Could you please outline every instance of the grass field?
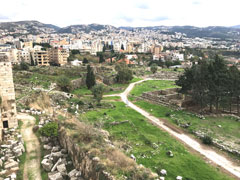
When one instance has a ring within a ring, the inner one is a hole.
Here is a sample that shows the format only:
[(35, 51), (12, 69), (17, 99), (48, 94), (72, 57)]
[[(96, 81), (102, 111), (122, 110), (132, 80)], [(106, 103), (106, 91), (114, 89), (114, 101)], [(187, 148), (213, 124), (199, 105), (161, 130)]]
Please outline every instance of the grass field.
[[(168, 173), (167, 178), (173, 180), (179, 175), (185, 179), (198, 180), (224, 180), (231, 179), (220, 172), (215, 168), (205, 163), (200, 157), (193, 155), (186, 150), (180, 143), (166, 133), (162, 131), (158, 128), (152, 125), (141, 115), (135, 111), (125, 106), (125, 104), (121, 102), (110, 102), (115, 105), (115, 109), (99, 109), (94, 111), (90, 111), (85, 114), (81, 114), (81, 119), (87, 120), (89, 122), (93, 124), (99, 124), (99, 122), (104, 123), (103, 127), (110, 132), (112, 140), (119, 141), (123, 142), (128, 148), (127, 155), (134, 154), (138, 164), (142, 164), (146, 167), (151, 168), (155, 173), (162, 169), (166, 169)], [(114, 125), (109, 124), (114, 121), (124, 121), (128, 120), (129, 122), (113, 126)], [(169, 157), (165, 154), (170, 150), (174, 153), (174, 157)]]
[[(200, 130), (210, 135), (211, 137), (229, 141), (233, 141), (234, 143), (239, 144), (240, 142), (240, 126), (238, 121), (236, 121), (236, 118), (230, 117), (206, 117), (205, 119), (201, 119), (184, 111), (176, 111), (164, 106), (158, 105), (143, 101), (138, 101), (133, 104), (135, 104), (155, 116), (159, 118), (163, 118), (169, 120), (170, 123), (176, 124), (176, 119), (181, 123), (191, 123), (191, 126), (187, 129), (190, 133), (197, 130)], [(166, 113), (170, 113), (174, 117), (167, 116), (169, 117), (166, 117)]]
[(134, 96), (138, 96), (137, 97), (142, 95), (142, 93), (147, 92), (161, 90), (171, 88), (178, 87), (176, 86), (174, 81), (157, 80), (149, 80), (151, 81), (146, 81), (136, 85), (132, 91), (131, 91), (130, 95)]
[[(158, 118), (162, 118), (167, 120), (171, 123), (176, 125), (179, 123), (184, 124), (191, 123), (191, 126), (186, 130), (191, 133), (194, 131), (201, 131), (206, 133), (210, 136), (223, 142), (228, 142), (236, 145), (234, 146), (240, 148), (240, 126), (238, 121), (236, 121), (236, 118), (230, 117), (206, 117), (205, 119), (201, 119), (192, 114), (185, 111), (177, 111), (164, 106), (154, 104), (144, 101), (135, 101), (134, 104), (135, 104)], [(144, 92), (165, 89), (175, 87), (174, 82), (168, 81), (147, 81), (140, 84), (136, 85), (132, 91), (131, 91), (129, 99), (133, 101), (135, 96), (140, 96)], [(172, 115), (172, 117), (166, 115), (167, 113)]]

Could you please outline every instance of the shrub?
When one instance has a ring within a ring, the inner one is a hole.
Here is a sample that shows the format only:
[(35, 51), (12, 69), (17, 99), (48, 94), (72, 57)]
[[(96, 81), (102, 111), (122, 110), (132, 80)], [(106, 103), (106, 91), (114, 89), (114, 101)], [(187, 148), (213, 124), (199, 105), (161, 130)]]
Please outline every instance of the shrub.
[(210, 145), (213, 143), (212, 137), (211, 137), (207, 135), (206, 135), (202, 138), (202, 142), (205, 144)]
[(170, 117), (171, 114), (168, 112), (164, 115), (167, 117)]
[(20, 69), (23, 70), (29, 70), (29, 65), (27, 63), (23, 62), (21, 62), (20, 65)]
[(71, 84), (70, 79), (64, 76), (60, 76), (57, 80), (57, 85), (60, 87), (62, 91), (69, 92), (71, 88)]
[(41, 128), (40, 127), (39, 132), (42, 136), (51, 137), (57, 137), (58, 135), (58, 124), (55, 122), (50, 122), (46, 124)]

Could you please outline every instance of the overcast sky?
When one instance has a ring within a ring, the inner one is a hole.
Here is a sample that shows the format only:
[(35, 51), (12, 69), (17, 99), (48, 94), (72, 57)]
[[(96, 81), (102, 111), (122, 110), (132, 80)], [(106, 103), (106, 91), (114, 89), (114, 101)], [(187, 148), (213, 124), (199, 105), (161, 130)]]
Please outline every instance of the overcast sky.
[(240, 0), (41, 0), (37, 1), (33, 0), (0, 0), (0, 22), (26, 20), (37, 20), (41, 22), (53, 24), (62, 27), (74, 24), (89, 24), (91, 23), (106, 24), (117, 26), (148, 26), (171, 25), (192, 25), (201, 27), (208, 26), (231, 26), (240, 24), (239, 12), (240, 4)]

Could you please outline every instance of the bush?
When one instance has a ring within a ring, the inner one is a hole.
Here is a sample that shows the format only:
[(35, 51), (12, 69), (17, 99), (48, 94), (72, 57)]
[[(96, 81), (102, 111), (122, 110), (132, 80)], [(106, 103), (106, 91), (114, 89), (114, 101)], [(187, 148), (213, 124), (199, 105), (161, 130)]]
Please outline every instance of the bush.
[(206, 135), (202, 138), (202, 142), (205, 144), (210, 145), (213, 143), (212, 137), (211, 137), (207, 135)]
[(168, 112), (164, 115), (167, 117), (170, 117), (171, 114)]
[(64, 76), (60, 76), (57, 80), (57, 85), (60, 87), (62, 91), (69, 92), (71, 88), (71, 84), (70, 79)]
[(29, 65), (27, 63), (23, 62), (21, 62), (20, 65), (20, 69), (23, 70), (29, 70)]
[(50, 122), (46, 124), (41, 128), (40, 127), (39, 132), (42, 136), (51, 137), (57, 137), (58, 135), (58, 124), (55, 122)]

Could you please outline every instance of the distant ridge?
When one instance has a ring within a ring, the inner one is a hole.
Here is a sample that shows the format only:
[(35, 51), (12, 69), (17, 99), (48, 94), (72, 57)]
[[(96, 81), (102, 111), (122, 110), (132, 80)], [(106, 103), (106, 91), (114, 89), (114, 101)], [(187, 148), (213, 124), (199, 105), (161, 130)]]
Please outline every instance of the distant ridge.
[(174, 34), (177, 32), (185, 34), (189, 37), (193, 38), (197, 37), (204, 38), (230, 39), (240, 39), (240, 25), (230, 27), (218, 26), (201, 27), (187, 26), (159, 26), (137, 27), (120, 27), (118, 28), (110, 25), (94, 24), (90, 24), (86, 25), (82, 24), (78, 25), (71, 25), (63, 28), (50, 24), (46, 24), (36, 21), (20, 21), (16, 22), (4, 22), (0, 23), (0, 30), (6, 30), (10, 32), (16, 32), (19, 34), (32, 34), (34, 35), (44, 33), (48, 34), (53, 33), (69, 33), (74, 34), (82, 32), (88, 33), (92, 31), (95, 32), (104, 30), (105, 32), (109, 32), (118, 31), (122, 29), (129, 31), (134, 31), (139, 30), (137, 31), (145, 30), (160, 31), (161, 33)]

